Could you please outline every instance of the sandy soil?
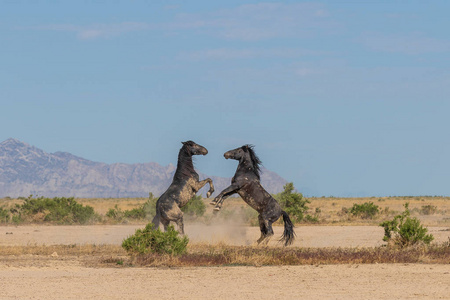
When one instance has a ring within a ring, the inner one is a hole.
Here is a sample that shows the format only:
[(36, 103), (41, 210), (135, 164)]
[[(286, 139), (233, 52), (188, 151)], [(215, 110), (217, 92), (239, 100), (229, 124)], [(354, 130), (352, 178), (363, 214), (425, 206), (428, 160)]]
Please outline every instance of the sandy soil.
[(147, 268), (86, 268), (78, 265), (76, 261), (64, 261), (50, 266), (25, 268), (0, 266), (0, 299), (450, 299), (450, 266), (446, 265), (336, 265), (314, 266), (250, 267), (173, 268), (175, 269)]
[[(223, 267), (167, 268), (106, 267), (85, 263), (90, 258), (24, 255), (19, 257), (0, 257), (0, 299), (283, 299), (397, 299), (450, 299), (450, 265), (409, 264), (290, 266), (268, 267)], [(107, 226), (38, 226), (0, 227), (0, 245), (59, 244), (120, 244), (124, 237), (133, 234), (138, 225), (111, 225)], [(297, 234), (296, 246), (309, 247), (337, 247), (376, 246), (382, 244), (383, 228), (372, 226), (300, 226), (296, 228)], [(259, 235), (258, 228), (234, 227), (194, 225), (187, 225), (186, 231), (192, 242), (224, 242), (237, 245), (251, 244)], [(438, 242), (447, 240), (450, 234), (447, 227), (429, 227)], [(280, 236), (282, 228), (276, 229), (276, 236)]]
[[(23, 245), (36, 244), (40, 245), (69, 244), (115, 244), (120, 245), (123, 239), (133, 234), (136, 229), (145, 227), (142, 225), (106, 225), (84, 226), (60, 226), (30, 225), (28, 226), (0, 226), (0, 245)], [(383, 228), (379, 226), (299, 226), (295, 228), (296, 238), (294, 246), (305, 247), (369, 247), (382, 245)], [(223, 242), (230, 245), (252, 245), (260, 235), (258, 227), (247, 227), (228, 225), (218, 225), (212, 226), (188, 224), (184, 230), (193, 244), (197, 242), (216, 243)], [(428, 227), (430, 233), (434, 235), (436, 243), (446, 241), (450, 236), (449, 227)], [(275, 234), (269, 244), (276, 247), (278, 239), (282, 234), (283, 227), (274, 227)]]

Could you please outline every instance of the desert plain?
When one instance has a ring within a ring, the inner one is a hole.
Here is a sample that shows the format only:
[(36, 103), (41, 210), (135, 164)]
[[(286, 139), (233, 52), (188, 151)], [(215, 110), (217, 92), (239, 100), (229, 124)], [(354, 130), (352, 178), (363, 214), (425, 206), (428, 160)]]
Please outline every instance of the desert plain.
[[(425, 260), (415, 263), (371, 263), (349, 262), (341, 264), (263, 265), (246, 266), (240, 265), (202, 266), (179, 267), (170, 265), (150, 266), (132, 264), (128, 255), (120, 246), (123, 239), (134, 233), (137, 228), (143, 228), (146, 224), (118, 224), (76, 225), (65, 226), (40, 224), (27, 224), (18, 226), (6, 225), (0, 226), (0, 299), (281, 299), (389, 299), (450, 299), (450, 263), (429, 263)], [(311, 202), (312, 209), (319, 207), (323, 220), (318, 224), (298, 224), (295, 229), (297, 237), (292, 249), (309, 249), (362, 248), (383, 247), (383, 228), (376, 224), (379, 220), (369, 222), (344, 219), (334, 220), (334, 210), (339, 211), (344, 204), (337, 199)], [(224, 245), (240, 247), (255, 247), (254, 242), (259, 236), (259, 229), (237, 222), (216, 222), (200, 223), (193, 220), (186, 223), (186, 232), (190, 240), (188, 247), (220, 247)], [(419, 216), (435, 239), (434, 243), (444, 243), (450, 239), (448, 199), (435, 204), (439, 211), (433, 216)], [(275, 226), (275, 235), (267, 247), (268, 249), (282, 247), (277, 241), (282, 232), (282, 226)], [(375, 203), (400, 209), (401, 202), (375, 201)], [(121, 206), (130, 206), (125, 201), (119, 202)], [(419, 199), (416, 206), (427, 203)], [(360, 200), (351, 199), (349, 203)]]

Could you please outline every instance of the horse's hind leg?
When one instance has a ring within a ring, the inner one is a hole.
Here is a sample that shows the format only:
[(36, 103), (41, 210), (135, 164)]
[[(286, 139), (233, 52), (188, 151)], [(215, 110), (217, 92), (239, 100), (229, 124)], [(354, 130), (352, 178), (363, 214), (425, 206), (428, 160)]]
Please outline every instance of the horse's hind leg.
[(165, 218), (161, 217), (160, 220), (164, 227), (164, 231), (166, 232), (169, 224), (170, 222), (171, 221)]
[(179, 231), (181, 235), (184, 235), (184, 224), (183, 217), (182, 214), (180, 218), (176, 220), (177, 226), (178, 224)]
[(153, 225), (154, 223), (154, 228), (155, 230), (159, 228), (160, 222), (160, 215), (158, 211), (152, 221)]
[(265, 218), (260, 214), (258, 217), (260, 227), (261, 235), (257, 242), (259, 244), (263, 243), (263, 245), (267, 245), (270, 240), (270, 239), (274, 234), (272, 227), (272, 222), (269, 220)]
[(261, 234), (260, 238), (257, 241), (257, 243), (260, 244), (265, 238), (267, 233), (267, 229), (263, 218), (261, 214), (257, 216), (259, 217), (258, 218)]
[[(171, 208), (171, 209), (165, 212), (164, 214), (167, 221), (167, 225), (166, 224), (165, 227), (166, 232), (167, 230), (167, 226), (168, 225), (170, 221), (175, 222), (178, 226), (178, 231), (182, 234), (184, 235), (184, 230), (183, 213), (179, 207), (174, 203)], [(162, 217), (161, 220), (163, 219)]]
[(266, 246), (269, 242), (271, 238), (274, 234), (272, 227), (272, 222), (268, 221), (267, 221), (266, 225), (267, 229), (266, 237), (265, 238), (263, 242)]

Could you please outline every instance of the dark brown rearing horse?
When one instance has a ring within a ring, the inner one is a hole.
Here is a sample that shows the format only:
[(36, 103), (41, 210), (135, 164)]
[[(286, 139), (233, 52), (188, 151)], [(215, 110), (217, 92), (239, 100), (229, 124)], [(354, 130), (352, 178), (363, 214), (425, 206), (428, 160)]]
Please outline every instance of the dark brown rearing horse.
[(163, 225), (165, 231), (171, 220), (178, 225), (181, 234), (184, 234), (183, 212), (179, 209), (186, 205), (199, 190), (207, 183), (211, 186), (206, 196), (209, 197), (214, 191), (213, 181), (209, 178), (199, 181), (199, 176), (194, 168), (192, 158), (193, 155), (205, 155), (208, 153), (207, 149), (190, 140), (186, 142), (182, 142), (183, 145), (179, 152), (177, 168), (170, 186), (158, 199), (156, 205), (156, 214), (152, 221), (156, 229), (159, 227), (160, 221)]
[(261, 162), (255, 153), (252, 145), (245, 145), (241, 147), (227, 152), (223, 155), (227, 159), (239, 160), (239, 164), (230, 186), (222, 191), (210, 204), (216, 205), (215, 210), (220, 210), (224, 200), (226, 198), (233, 194), (238, 193), (244, 201), (259, 213), (258, 218), (260, 227), (261, 235), (257, 242), (267, 244), (273, 234), (272, 224), (282, 215), (284, 223), (284, 232), (280, 241), (284, 241), (285, 246), (292, 244), (295, 234), (293, 228), (294, 227), (287, 213), (281, 209), (279, 204), (262, 186), (260, 182), (260, 166)]

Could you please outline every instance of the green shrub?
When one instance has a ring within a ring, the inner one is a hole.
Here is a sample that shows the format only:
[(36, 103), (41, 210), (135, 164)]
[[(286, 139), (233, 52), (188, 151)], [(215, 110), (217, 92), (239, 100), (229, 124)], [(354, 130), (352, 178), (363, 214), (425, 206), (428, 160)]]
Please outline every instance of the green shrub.
[(342, 207), (341, 209), (342, 210), (337, 213), (340, 217), (341, 216), (348, 215), (349, 211), (350, 210), (346, 207)]
[(319, 223), (319, 218), (317, 214), (313, 215), (315, 216), (310, 216), (312, 215), (307, 214), (304, 219), (305, 222), (308, 223)]
[(135, 220), (141, 219), (145, 219), (146, 215), (144, 208), (144, 206), (143, 206), (129, 210), (125, 210), (124, 213), (124, 217), (128, 219), (137, 219)]
[(241, 214), (244, 224), (247, 224), (251, 226), (259, 226), (258, 216), (259, 214), (257, 211), (252, 208), (248, 206), (244, 206), (246, 207), (241, 207)]
[(424, 207), (423, 205), (419, 211), (420, 214), (425, 215), (431, 215), (436, 213), (437, 211), (437, 207), (432, 205), (425, 205)]
[(0, 207), (0, 223), (9, 223), (10, 217), (10, 212), (6, 209), (2, 207)]
[(360, 217), (363, 219), (372, 219), (375, 215), (379, 213), (379, 206), (376, 205), (372, 202), (366, 202), (360, 205), (358, 204), (354, 204), (352, 208), (351, 207), (350, 212), (353, 216)]
[(159, 229), (154, 229), (153, 223), (148, 223), (144, 229), (137, 229), (134, 235), (133, 235), (123, 240), (122, 246), (129, 254), (141, 254), (154, 253), (163, 254), (178, 255), (186, 253), (187, 244), (189, 240), (186, 236), (182, 237), (179, 237), (177, 232), (172, 225), (168, 225), (167, 232), (163, 232)]
[(105, 215), (107, 217), (114, 220), (118, 221), (122, 221), (122, 220), (124, 216), (124, 212), (119, 208), (117, 204), (113, 207), (115, 208), (110, 208)]
[(388, 242), (391, 241), (397, 246), (404, 247), (416, 244), (422, 242), (428, 244), (434, 239), (433, 235), (427, 233), (428, 229), (423, 227), (420, 222), (417, 218), (410, 218), (409, 203), (404, 203), (405, 210), (402, 214), (395, 216), (393, 220), (389, 221), (382, 222), (380, 226), (384, 227), (384, 235), (383, 240)]
[(130, 210), (126, 210), (122, 211), (116, 204), (113, 208), (109, 209), (105, 216), (111, 219), (119, 222), (130, 219), (138, 220), (149, 219), (153, 218), (156, 213), (156, 204), (157, 198), (154, 197), (152, 193), (149, 193), (149, 199), (142, 205), (136, 208)]
[(154, 196), (150, 191), (148, 200), (144, 203), (143, 208), (143, 209), (145, 213), (145, 217), (148, 219), (152, 219), (156, 214), (156, 203), (158, 199), (159, 198), (154, 197)]
[(20, 215), (13, 215), (11, 219), (13, 223), (13, 224), (18, 225), (23, 222), (23, 221)]
[(16, 218), (15, 217), (15, 222), (25, 219), (32, 220), (32, 221), (39, 217), (39, 221), (44, 221), (53, 222), (59, 224), (84, 224), (98, 217), (95, 213), (93, 208), (89, 206), (84, 206), (76, 202), (73, 197), (69, 198), (60, 197), (50, 198), (46, 198), (42, 197), (38, 198), (33, 198), (30, 196), (24, 200), (24, 203), (16, 206), (14, 210)]
[(203, 216), (206, 210), (206, 206), (204, 202), (203, 201), (201, 196), (194, 195), (190, 201), (183, 207), (180, 209), (187, 215), (192, 216), (196, 216), (198, 217)]
[(304, 214), (308, 209), (307, 205), (310, 201), (303, 197), (301, 193), (294, 192), (294, 186), (292, 182), (284, 185), (284, 191), (278, 194), (274, 195), (274, 197), (279, 203), (282, 209), (287, 212), (293, 221), (300, 222), (304, 218)]

